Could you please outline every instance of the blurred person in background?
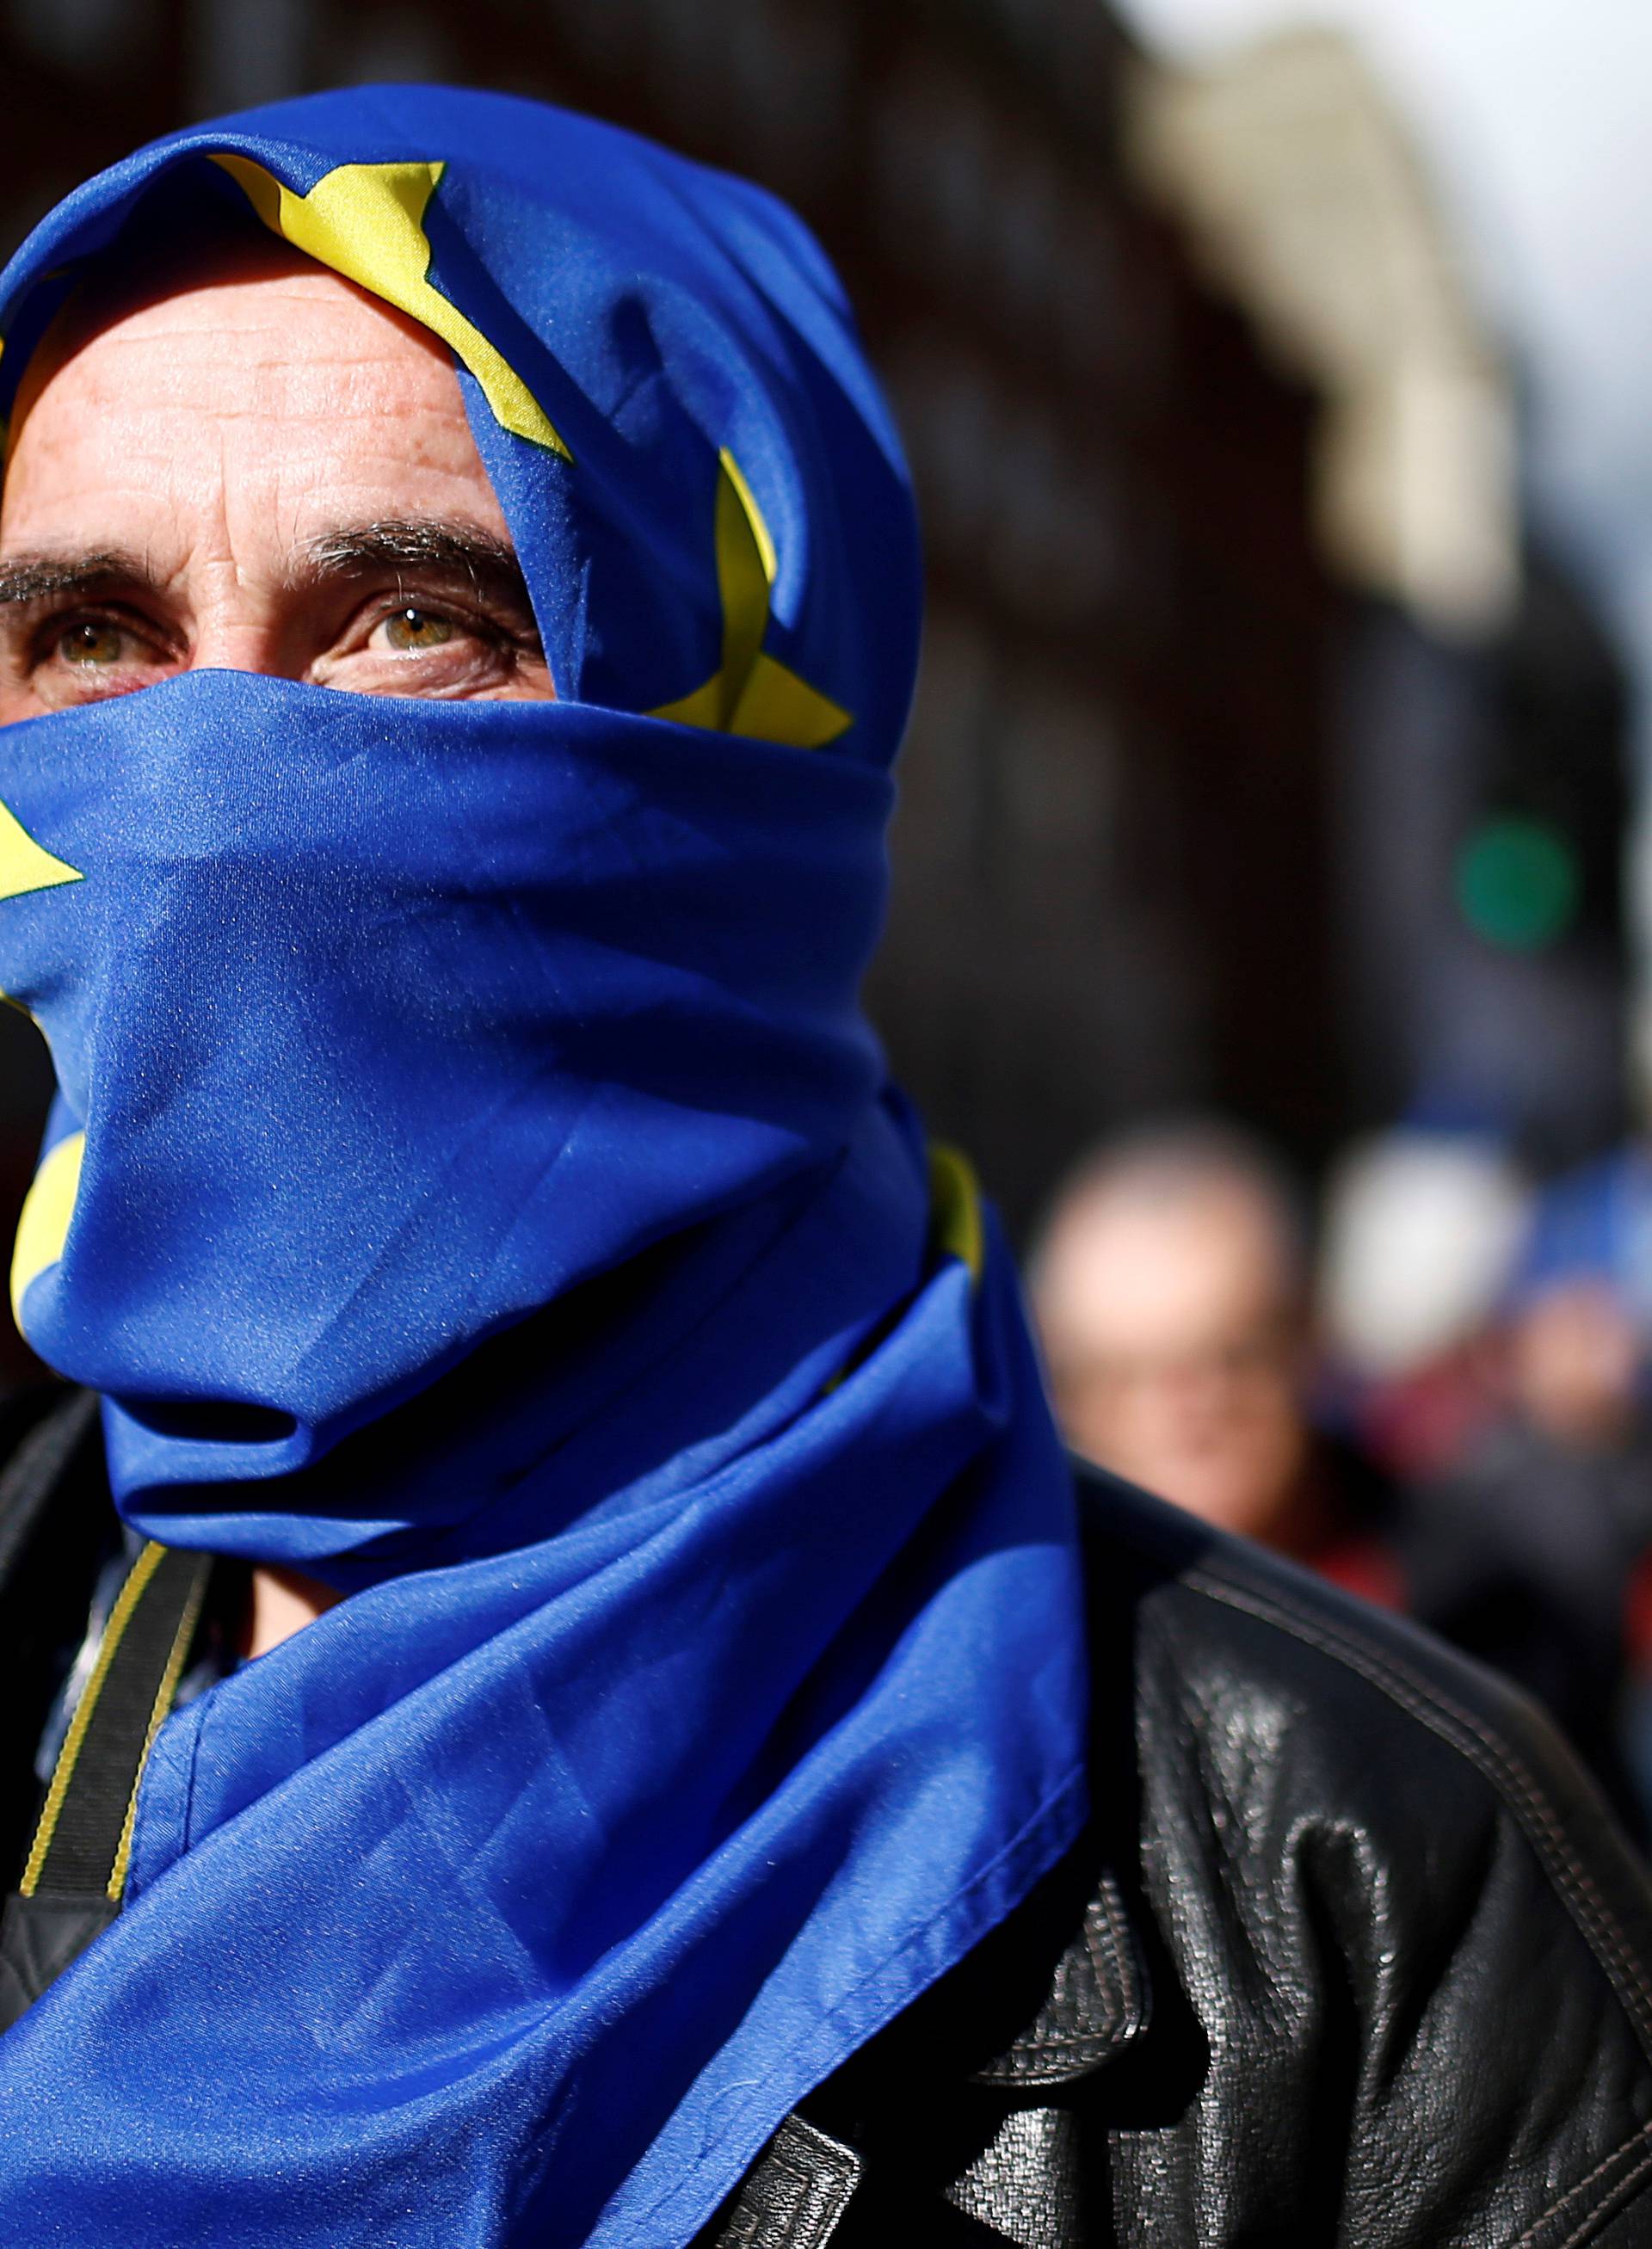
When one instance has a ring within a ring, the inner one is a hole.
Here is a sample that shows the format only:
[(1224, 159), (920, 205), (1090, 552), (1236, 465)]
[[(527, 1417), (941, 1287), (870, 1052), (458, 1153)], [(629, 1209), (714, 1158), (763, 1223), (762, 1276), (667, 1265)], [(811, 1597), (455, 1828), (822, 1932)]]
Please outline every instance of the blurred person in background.
[(1459, 1646), (1515, 1679), (1553, 1713), (1639, 1833), (1649, 1833), (1647, 1790), (1632, 1780), (1625, 1711), (1649, 1603), (1636, 1597), (1652, 1524), (1652, 1470), (1642, 1390), (1649, 1174), (1633, 1148), (1586, 1166), (1537, 1193), (1493, 1136), (1405, 1125), (1354, 1145), (1333, 1168), (1326, 1190), (1319, 1281), (1320, 1326), (1338, 1408), (1403, 1489), (1401, 1539), (1408, 1608)]
[(1086, 1458), (1167, 1497), (1220, 1528), (1255, 1538), (1368, 1599), (1395, 1607), (1404, 1599), (1388, 1481), (1353, 1445), (1316, 1426), (1309, 1408), (1314, 1369), (1306, 1218), (1288, 1177), (1261, 1144), (1227, 1124), (1192, 1120), (1143, 1129), (1105, 1144), (1080, 1164), (1059, 1191), (1029, 1265), (1029, 1284), (1058, 1417), (1070, 1442)]
[[(1543, 1290), (1505, 1324), (1498, 1303), (1520, 1248), (1530, 1200), (1518, 1173), (1490, 1144), (1403, 1131), (1358, 1148), (1333, 1179), (1322, 1279), (1337, 1377), (1324, 1382), (1305, 1219), (1290, 1180), (1263, 1146), (1227, 1124), (1191, 1122), (1145, 1129), (1103, 1145), (1062, 1188), (1029, 1265), (1030, 1290), (1059, 1421), (1076, 1451), (1223, 1528), (1256, 1539), (1371, 1601), (1406, 1612), (1516, 1680), (1554, 1715), (1638, 1833), (1646, 1826), (1620, 1745), (1630, 1576), (1649, 1536), (1652, 1496), (1633, 1330), (1619, 1301), (1596, 1281)], [(1373, 1452), (1366, 1430), (1387, 1440), (1396, 1475)]]
[(1652, 1795), (1639, 1779), (1629, 1691), (1652, 1647), (1652, 1606), (1643, 1559), (1652, 1532), (1652, 1463), (1645, 1409), (1643, 1328), (1633, 1297), (1646, 1183), (1633, 1156), (1592, 1166), (1538, 1193), (1503, 1144), (1490, 1134), (1406, 1125), (1355, 1144), (1333, 1168), (1325, 1196), (1318, 1321), (1334, 1408), (1396, 1482), (1395, 1544), (1409, 1613), (1518, 1682), (1552, 1713), (1638, 1835), (1652, 1833)]
[(1493, 1664), (1545, 1702), (1643, 1840), (1652, 1830), (1652, 1798), (1635, 1769), (1647, 1764), (1632, 1688), (1652, 1653), (1647, 1558), (1652, 1545), (1652, 1432), (1644, 1391), (1644, 1344), (1638, 1321), (1612, 1273), (1599, 1268), (1529, 1269), (1516, 1286), (1503, 1321), (1501, 1410), (1451, 1470), (1419, 1484), (1413, 1496), (1409, 1564), (1415, 1608), (1462, 1648)]
[(1638, 1802), (1642, 1832), (1652, 1835), (1652, 1138), (1643, 1127), (1603, 1155), (1564, 1173), (1546, 1186), (1538, 1204), (1520, 1280), (1525, 1305), (1515, 1374), (1527, 1431), (1525, 1447), (1511, 1437), (1504, 1474), (1518, 1496), (1535, 1473), (1525, 1453), (1543, 1443), (1566, 1460), (1571, 1498), (1565, 1522), (1541, 1537), (1542, 1518), (1526, 1527), (1545, 1614), (1559, 1610), (1574, 1637), (1584, 1639), (1616, 1695), (1616, 1737)]

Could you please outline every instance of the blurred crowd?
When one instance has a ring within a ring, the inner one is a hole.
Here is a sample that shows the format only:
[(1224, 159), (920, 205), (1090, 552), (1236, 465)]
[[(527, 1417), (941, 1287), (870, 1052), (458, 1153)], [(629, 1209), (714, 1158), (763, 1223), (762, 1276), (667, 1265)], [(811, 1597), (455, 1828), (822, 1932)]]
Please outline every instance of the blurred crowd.
[(1031, 1252), (1027, 1272), (1058, 1415), (1078, 1453), (1226, 1529), (1255, 1537), (1366, 1599), (1418, 1620), (1508, 1675), (1546, 1705), (1644, 1843), (1652, 1833), (1652, 1148), (1631, 1145), (1584, 1170), (1538, 1186), (1492, 1140), (1462, 1131), (1407, 1127), (1353, 1145), (1333, 1165), (1317, 1209), (1270, 1150), (1234, 1124), (1199, 1118), (1145, 1127), (1099, 1146), (1058, 1191)]

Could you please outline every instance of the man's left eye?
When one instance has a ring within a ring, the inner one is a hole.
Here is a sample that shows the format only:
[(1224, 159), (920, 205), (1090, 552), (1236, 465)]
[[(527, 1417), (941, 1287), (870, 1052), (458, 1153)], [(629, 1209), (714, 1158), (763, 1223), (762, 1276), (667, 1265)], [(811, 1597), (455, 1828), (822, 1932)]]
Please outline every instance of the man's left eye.
[(116, 626), (105, 621), (87, 620), (72, 625), (59, 636), (58, 653), (72, 664), (91, 668), (107, 667), (118, 662), (127, 650), (127, 636)]
[(452, 618), (410, 604), (385, 617), (378, 629), (383, 633), (385, 644), (398, 653), (424, 652), (449, 644), (455, 637), (458, 629)]

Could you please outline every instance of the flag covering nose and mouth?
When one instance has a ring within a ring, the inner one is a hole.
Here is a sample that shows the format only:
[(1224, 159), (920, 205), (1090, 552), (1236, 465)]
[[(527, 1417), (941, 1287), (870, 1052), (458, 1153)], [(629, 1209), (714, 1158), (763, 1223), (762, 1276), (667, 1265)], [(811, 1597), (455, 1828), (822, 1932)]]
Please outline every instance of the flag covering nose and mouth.
[[(447, 165), (445, 160), (340, 163), (300, 189), (281, 175), (293, 164), (270, 166), (241, 151), (210, 150), (208, 160), (240, 189), (261, 224), (302, 251), (422, 323), (451, 347), (498, 430), (568, 461), (568, 447), (517, 368), (437, 285), (426, 217)], [(705, 548), (712, 556), (720, 627), (717, 665), (706, 679), (657, 706), (652, 716), (812, 749), (833, 742), (853, 725), (852, 716), (767, 649), (777, 564), (774, 540), (733, 451), (722, 446)], [(79, 1183), (84, 1135), (75, 1132), (53, 1144), (31, 1195), (12, 1262), (11, 1299), (20, 1325), (26, 1288), (59, 1255)], [(40, 870), (61, 865), (31, 840), (0, 801), (0, 898), (72, 876)], [(73, 261), (40, 292), (35, 315), (55, 310)], [(26, 354), (14, 348), (5, 375), (15, 385)], [(314, 168), (299, 158), (297, 178)]]
[(912, 685), (919, 607), (916, 531), (900, 455), (829, 267), (799, 224), (762, 194), (589, 121), (498, 97), (402, 87), (324, 96), (176, 135), (87, 184), (45, 220), (0, 283), (8, 385), (88, 258), (133, 255), (148, 196), (225, 197), (444, 338), (533, 596), (558, 699), (476, 704), (356, 696), (212, 671), (0, 732), (0, 986), (47, 1034), (59, 1097), (13, 1274), (22, 1323), (48, 1361), (103, 1393), (112, 1484), (125, 1521), (159, 1541), (299, 1566), (356, 1595), (166, 1722), (145, 1775), (121, 1916), (0, 2043), (0, 2196), (18, 2235), (169, 2249), (178, 2241), (687, 2244), (794, 2102), (1003, 1917), (1083, 1823), (1084, 1668), (1072, 1502), (1001, 1243), (957, 1164), (932, 1165), (857, 1004), (885, 899), (888, 776)]

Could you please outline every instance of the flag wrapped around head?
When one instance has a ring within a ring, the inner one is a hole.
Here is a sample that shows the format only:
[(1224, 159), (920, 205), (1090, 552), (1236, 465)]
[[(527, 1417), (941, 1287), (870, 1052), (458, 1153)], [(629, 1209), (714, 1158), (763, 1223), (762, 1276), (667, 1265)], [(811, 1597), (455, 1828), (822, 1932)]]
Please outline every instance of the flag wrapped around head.
[(616, 128), (524, 100), (399, 86), (332, 93), (196, 127), (148, 148), (69, 196), (38, 228), (10, 270), (0, 316), (0, 418), (5, 417), (33, 347), (92, 258), (109, 253), (158, 189), (185, 224), (191, 201), (217, 196), (244, 205), (294, 246), (412, 316), (453, 348), (475, 436), (528, 576), (558, 697), (840, 753), (886, 767), (898, 747), (912, 691), (921, 605), (915, 520), (898, 444), (831, 267), (797, 218), (759, 188), (690, 163)]
[(0, 2044), (0, 2197), (19, 2233), (133, 2244), (688, 2243), (795, 2101), (917, 1995), (1022, 1897), (1082, 1822), (1084, 1676), (1071, 1498), (1001, 1244), (955, 1162), (931, 1163), (856, 1000), (882, 911), (890, 762), (910, 698), (919, 607), (913, 512), (898, 450), (829, 267), (802, 227), (763, 194), (590, 121), (500, 97), (405, 87), (326, 95), (175, 135), (87, 184), (44, 222), (0, 283), (9, 386), (91, 261), (141, 260), (194, 208), (237, 210), (422, 323), (448, 346), (542, 627), (556, 700), (469, 704), (357, 695), (212, 671), (0, 732), (0, 986), (44, 1027), (59, 1099), (13, 1267), (19, 1318), (44, 1357), (103, 1394), (112, 1486), (127, 1523), (169, 1543), (303, 1567), (354, 1596), (167, 1722), (143, 1782), (120, 1919)]

